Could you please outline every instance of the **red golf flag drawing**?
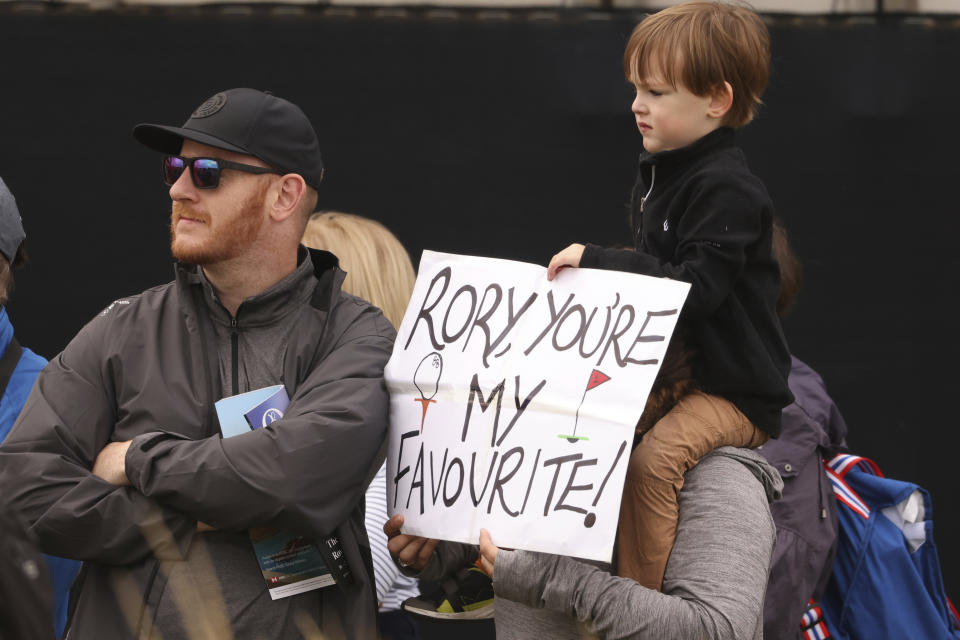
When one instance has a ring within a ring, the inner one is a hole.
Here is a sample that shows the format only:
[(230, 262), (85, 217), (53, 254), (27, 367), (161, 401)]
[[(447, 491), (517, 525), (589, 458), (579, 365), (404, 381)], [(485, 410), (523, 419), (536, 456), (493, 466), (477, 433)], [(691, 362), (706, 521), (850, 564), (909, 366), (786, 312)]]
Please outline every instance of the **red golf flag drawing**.
[(598, 370), (594, 369), (592, 372), (585, 391), (588, 391), (611, 379), (611, 378), (602, 372)]
[(574, 443), (580, 440), (587, 440), (588, 438), (584, 436), (577, 436), (576, 432), (579, 419), (579, 411), (582, 406), (584, 400), (587, 392), (596, 387), (610, 380), (612, 378), (599, 370), (593, 369), (576, 412), (575, 421), (575, 427), (571, 435), (559, 435), (559, 437), (567, 439), (570, 443)]

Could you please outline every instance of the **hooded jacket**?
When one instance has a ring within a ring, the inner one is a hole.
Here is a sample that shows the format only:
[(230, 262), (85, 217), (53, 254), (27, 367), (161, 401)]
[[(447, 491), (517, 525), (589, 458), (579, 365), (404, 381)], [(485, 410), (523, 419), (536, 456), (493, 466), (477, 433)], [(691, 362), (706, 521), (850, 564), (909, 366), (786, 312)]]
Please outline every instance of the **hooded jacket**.
[[(679, 500), (679, 521), (676, 541), (668, 562), (662, 592), (650, 590), (630, 579), (609, 574), (609, 566), (568, 557), (525, 551), (500, 550), (496, 559), (493, 585), (496, 598), (495, 615), (497, 640), (544, 638), (555, 640), (598, 638), (681, 640), (704, 637), (713, 640), (761, 640), (762, 634), (763, 597), (775, 541), (775, 530), (768, 503), (779, 497), (783, 484), (777, 471), (753, 451), (722, 446), (706, 456), (686, 474)], [(434, 581), (472, 560), (478, 554), (475, 546), (444, 542), (419, 577)]]
[(779, 269), (772, 253), (773, 205), (762, 182), (749, 169), (742, 151), (734, 145), (735, 131), (722, 127), (684, 148), (640, 155), (640, 166), (631, 204), (635, 251), (587, 245), (579, 266), (626, 271), (687, 282), (692, 285), (681, 316), (681, 325), (687, 330), (695, 352), (694, 375), (702, 391), (728, 398), (759, 428), (775, 438), (779, 433), (781, 409), (793, 400), (787, 382), (791, 357), (774, 307), (779, 293)]
[[(24, 405), (37, 377), (47, 362), (44, 358), (36, 354), (28, 348), (23, 347), (21, 355), (10, 377), (3, 394), (0, 398), (0, 443), (6, 438)], [(5, 307), (0, 306), (0, 357), (4, 354), (14, 338), (14, 328)]]
[[(291, 401), (283, 420), (246, 434), (222, 440), (214, 406), (221, 388), (217, 349), (198, 268), (178, 264), (175, 281), (114, 302), (89, 323), (43, 371), (8, 439), (0, 448), (0, 491), (25, 515), (45, 552), (84, 560), (79, 596), (70, 629), (70, 639), (156, 637), (152, 614), (165, 591), (172, 563), (181, 562), (197, 539), (198, 520), (226, 532), (241, 532), (253, 526), (273, 525), (318, 538), (336, 533), (354, 581), (323, 589), (318, 617), (325, 638), (370, 637), (375, 633), (376, 603), (368, 543), (363, 524), (363, 491), (382, 461), (389, 402), (382, 375), (396, 333), (376, 308), (339, 290), (344, 276), (332, 254), (310, 250), (312, 292), (296, 313), (283, 355), (282, 380)], [(125, 462), (131, 486), (115, 486), (90, 473), (95, 458), (108, 442), (133, 440)]]
[(756, 448), (778, 471), (784, 480), (783, 497), (770, 508), (777, 528), (777, 543), (768, 583), (764, 615), (764, 632), (766, 637), (779, 639), (802, 638), (800, 620), (811, 598), (817, 602), (821, 600), (831, 574), (837, 547), (838, 522), (837, 505), (830, 480), (825, 471), (824, 462), (846, 449), (847, 426), (835, 403), (828, 394), (822, 378), (805, 363), (793, 356), (789, 383), (796, 401), (784, 409), (780, 437)]
[[(6, 438), (22, 408), (38, 375), (47, 362), (43, 357), (24, 347), (0, 399), (0, 443)], [(53, 627), (56, 637), (62, 636), (66, 622), (70, 587), (80, 567), (80, 563), (73, 560), (44, 555), (43, 558), (48, 570), (53, 596)], [(0, 307), (0, 355), (6, 354), (14, 338), (14, 329), (5, 307)]]

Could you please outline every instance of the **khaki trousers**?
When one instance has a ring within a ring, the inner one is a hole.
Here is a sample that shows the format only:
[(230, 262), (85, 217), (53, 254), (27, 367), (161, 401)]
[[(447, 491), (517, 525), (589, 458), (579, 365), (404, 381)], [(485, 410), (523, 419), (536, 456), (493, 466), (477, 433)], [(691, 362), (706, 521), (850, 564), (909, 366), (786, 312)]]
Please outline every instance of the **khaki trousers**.
[(675, 539), (678, 519), (678, 496), (683, 484), (684, 474), (709, 452), (723, 445), (753, 448), (766, 442), (769, 436), (755, 427), (743, 413), (727, 400), (695, 390), (683, 397), (674, 408), (648, 431), (632, 453), (628, 466), (618, 527), (616, 549), (617, 555), (616, 566), (618, 575), (630, 578), (651, 589), (660, 590), (667, 562)]

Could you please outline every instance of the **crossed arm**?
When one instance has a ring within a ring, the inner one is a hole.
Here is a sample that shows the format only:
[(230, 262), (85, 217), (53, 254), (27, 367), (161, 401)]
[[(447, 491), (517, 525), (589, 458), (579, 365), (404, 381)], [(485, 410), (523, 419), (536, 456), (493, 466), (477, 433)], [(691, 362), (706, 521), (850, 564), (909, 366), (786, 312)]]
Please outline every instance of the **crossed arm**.
[(590, 626), (600, 638), (628, 638), (746, 640), (755, 638), (762, 621), (762, 608), (768, 570), (772, 555), (775, 532), (764, 487), (746, 466), (730, 458), (710, 454), (688, 473), (680, 499), (680, 517), (677, 539), (669, 561), (662, 592), (650, 590), (629, 579), (567, 557), (527, 551), (498, 549), (484, 530), (478, 546), (424, 539), (399, 533), (403, 516), (395, 516), (385, 525), (391, 553), (406, 572), (430, 581), (439, 579), (474, 561), (479, 553), (484, 570), (492, 576), (495, 595), (533, 608), (554, 610)]
[[(360, 336), (334, 349), (297, 389), (284, 419), (272, 427), (224, 440), (217, 435), (193, 441), (155, 430), (159, 425), (144, 424), (134, 439), (114, 443), (117, 410), (110, 380), (104, 379), (90, 334), (79, 342), (70, 346), (44, 370), (14, 429), (0, 449), (0, 487), (7, 498), (26, 515), (45, 552), (109, 564), (129, 564), (151, 555), (177, 559), (202, 520), (219, 529), (238, 530), (267, 523), (326, 534), (340, 524), (355, 506), (379, 462), (389, 403), (381, 373), (393, 345), (389, 335)], [(158, 529), (169, 533), (159, 537), (150, 534)]]
[(181, 556), (181, 546), (189, 543), (196, 526), (195, 520), (144, 496), (130, 486), (118, 486), (91, 472), (100, 451), (110, 440), (116, 419), (114, 406), (95, 373), (72, 365), (81, 347), (74, 345), (52, 361), (41, 373), (33, 390), (13, 429), (0, 448), (0, 486), (6, 499), (25, 516), (45, 552), (58, 556), (114, 564), (134, 563), (151, 554), (163, 559), (175, 559)]

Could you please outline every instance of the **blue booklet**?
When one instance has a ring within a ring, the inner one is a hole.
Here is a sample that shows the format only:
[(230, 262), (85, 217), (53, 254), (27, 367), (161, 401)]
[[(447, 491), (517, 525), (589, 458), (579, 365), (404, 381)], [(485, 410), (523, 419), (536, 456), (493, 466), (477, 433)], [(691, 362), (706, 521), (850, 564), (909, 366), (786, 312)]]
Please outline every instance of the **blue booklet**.
[[(317, 545), (313, 540), (272, 527), (259, 527), (248, 530), (270, 597), (274, 600), (334, 584), (338, 580), (328, 568), (327, 557), (331, 558), (338, 576), (342, 579), (349, 571), (343, 561), (338, 539), (332, 536), (324, 540), (322, 545)], [(221, 399), (215, 405), (223, 437), (230, 437), (264, 427), (282, 418), (290, 402), (284, 385), (275, 385)]]
[(275, 385), (220, 399), (215, 405), (223, 437), (230, 437), (263, 427), (274, 421), (282, 418), (289, 404), (289, 399), (284, 385)]

